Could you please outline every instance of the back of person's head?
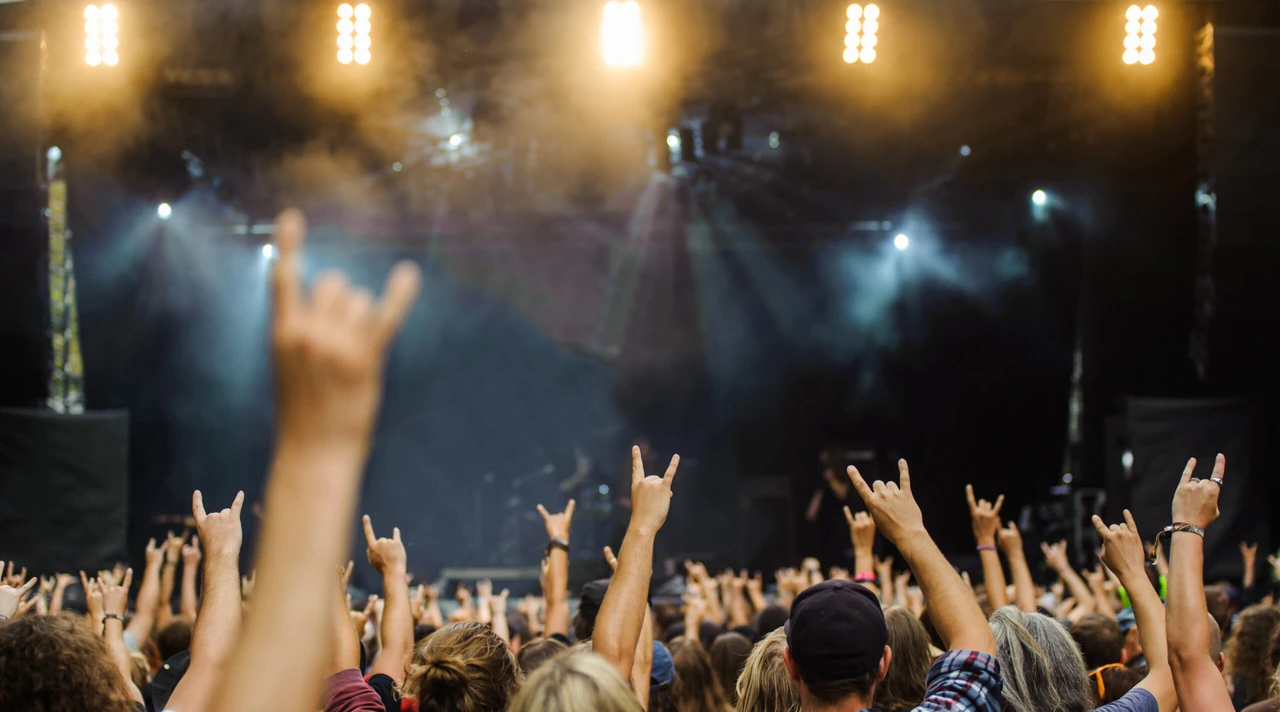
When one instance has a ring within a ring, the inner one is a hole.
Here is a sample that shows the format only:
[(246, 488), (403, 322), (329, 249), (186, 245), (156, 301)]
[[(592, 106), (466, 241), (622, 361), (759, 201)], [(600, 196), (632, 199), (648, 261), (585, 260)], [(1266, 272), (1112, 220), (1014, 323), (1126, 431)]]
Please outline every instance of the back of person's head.
[(652, 607), (653, 623), (654, 630), (660, 632), (665, 631), (674, 624), (683, 622), (684, 619), (679, 604), (668, 601), (664, 602), (654, 603)]
[(618, 672), (604, 658), (583, 650), (573, 650), (548, 660), (527, 680), (510, 704), (509, 712), (643, 712), (633, 692)]
[(132, 712), (133, 708), (122, 679), (113, 664), (105, 641), (79, 618), (64, 614), (47, 616), (29, 615), (0, 624), (0, 710), (21, 710), (25, 712)]
[(788, 673), (783, 660), (783, 651), (786, 646), (786, 633), (781, 627), (765, 636), (752, 650), (736, 683), (737, 701), (735, 705), (736, 712), (800, 712), (800, 699), (798, 686)]
[(1070, 633), (1081, 651), (1086, 669), (1094, 670), (1109, 664), (1122, 663), (1125, 639), (1117, 620), (1094, 613), (1085, 615), (1072, 626)]
[(1272, 700), (1280, 702), (1280, 626), (1273, 633), (1270, 649), (1270, 663), (1274, 671), (1272, 677), (1269, 693)]
[(531, 675), (536, 669), (557, 655), (567, 651), (568, 647), (556, 639), (542, 639), (530, 643), (521, 647), (517, 657), (517, 662), (520, 669), (525, 676)]
[(576, 642), (590, 639), (593, 635), (596, 619), (610, 583), (610, 579), (602, 579), (588, 582), (584, 584), (581, 590), (578, 609), (573, 619), (573, 625)]
[(403, 695), (417, 700), (420, 712), (503, 712), (519, 687), (522, 677), (514, 656), (506, 645), (488, 626), (473, 622), (448, 624), (421, 642), (417, 647), (402, 687)]
[(885, 712), (899, 712), (916, 708), (924, 699), (928, 672), (932, 664), (929, 637), (920, 621), (905, 608), (894, 606), (885, 610), (885, 618), (889, 633), (888, 644), (893, 652), (892, 662), (884, 679), (875, 689), (874, 707)]
[(167, 660), (173, 656), (190, 648), (193, 629), (192, 623), (185, 618), (175, 618), (156, 633), (155, 638), (157, 653), (161, 662)]
[(1035, 613), (1024, 615), (1024, 624), (1032, 636), (1038, 643), (1048, 660), (1052, 683), (1060, 698), (1060, 712), (1086, 712), (1094, 708), (1085, 666), (1079, 649), (1064, 626), (1052, 617)]
[(711, 663), (722, 690), (730, 705), (737, 704), (736, 684), (745, 663), (753, 648), (752, 642), (744, 635), (734, 632), (722, 634), (711, 646), (709, 652)]
[(1222, 586), (1214, 585), (1204, 587), (1207, 608), (1211, 616), (1213, 616), (1221, 631), (1225, 634), (1228, 629), (1231, 603), (1228, 595)]
[(699, 642), (685, 638), (674, 642), (670, 649), (675, 669), (675, 677), (671, 696), (676, 708), (683, 712), (723, 712), (730, 706), (714, 670), (709, 655)]
[(1005, 606), (995, 611), (989, 621), (996, 645), (1003, 685), (1003, 711), (1008, 712), (1054, 712), (1062, 708), (1060, 695), (1053, 685), (1049, 658), (1025, 625), (1025, 614), (1013, 606)]
[(772, 632), (784, 626), (788, 618), (789, 614), (787, 609), (772, 603), (760, 611), (756, 618), (756, 628), (759, 632), (760, 639), (762, 640)]
[(1238, 693), (1246, 697), (1242, 704), (1247, 705), (1267, 698), (1274, 666), (1270, 665), (1272, 636), (1280, 622), (1280, 608), (1260, 604), (1248, 607), (1241, 612), (1226, 646), (1226, 663), (1225, 672), (1233, 681)]
[(1116, 701), (1133, 689), (1143, 678), (1144, 674), (1118, 663), (1113, 663), (1098, 668), (1090, 672), (1091, 689), (1094, 695), (1094, 701), (1096, 705), (1105, 705)]
[(863, 585), (839, 579), (833, 579), (808, 588), (794, 599), (785, 629), (788, 645), (783, 655), (790, 675), (801, 683), (801, 696), (810, 695), (820, 705), (842, 705), (854, 700), (870, 704), (876, 684), (886, 676), (891, 661), (887, 625), (877, 596)]

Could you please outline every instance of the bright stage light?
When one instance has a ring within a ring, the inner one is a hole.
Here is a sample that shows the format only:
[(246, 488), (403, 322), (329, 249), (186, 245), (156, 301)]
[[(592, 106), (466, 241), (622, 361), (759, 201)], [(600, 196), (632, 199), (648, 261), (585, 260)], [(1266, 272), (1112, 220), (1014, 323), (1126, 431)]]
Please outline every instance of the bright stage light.
[(603, 61), (607, 66), (621, 68), (637, 67), (642, 64), (644, 55), (644, 31), (640, 5), (634, 0), (619, 1), (612, 0), (604, 5), (601, 33), (601, 42)]
[(86, 6), (83, 13), (86, 21), (84, 25), (85, 39), (85, 61), (87, 65), (96, 67), (102, 65), (115, 66), (120, 60), (117, 50), (119, 46), (118, 35), (119, 29), (118, 20), (119, 14), (117, 8), (112, 3), (100, 6), (94, 5)]
[(1156, 21), (1159, 16), (1158, 8), (1153, 5), (1142, 7), (1133, 4), (1126, 10), (1126, 18), (1123, 60), (1126, 65), (1151, 65), (1155, 60), (1156, 34), (1159, 26)]
[(157, 208), (157, 216), (162, 220), (168, 220), (172, 214), (172, 207), (167, 203), (160, 203)]
[(463, 141), (463, 137), (459, 134), (453, 134), (449, 139), (449, 145), (455, 148), (461, 145)]
[(274, 258), (275, 252), (273, 244), (267, 243), (261, 248), (261, 252), (264, 259), (270, 260)]
[(371, 8), (368, 4), (362, 3), (353, 6), (348, 3), (343, 3), (336, 8), (339, 19), (336, 25), (338, 34), (337, 41), (337, 59), (340, 64), (347, 65), (354, 63), (364, 65), (371, 61)]
[(908, 249), (910, 245), (910, 238), (905, 234), (899, 233), (894, 237), (893, 242), (895, 248), (900, 251), (904, 251)]
[(845, 24), (846, 35), (844, 41), (845, 49), (841, 55), (844, 62), (850, 64), (859, 62), (870, 63), (875, 61), (877, 54), (874, 48), (878, 45), (878, 18), (880, 14), (879, 6), (872, 4), (865, 7), (858, 4), (852, 4), (847, 7), (846, 14), (848, 20)]
[(681, 145), (681, 138), (676, 134), (672, 133), (667, 136), (666, 142), (670, 150), (679, 150)]
[(1035, 190), (1032, 194), (1031, 199), (1032, 203), (1037, 206), (1042, 207), (1046, 205), (1048, 201), (1048, 194), (1043, 190)]

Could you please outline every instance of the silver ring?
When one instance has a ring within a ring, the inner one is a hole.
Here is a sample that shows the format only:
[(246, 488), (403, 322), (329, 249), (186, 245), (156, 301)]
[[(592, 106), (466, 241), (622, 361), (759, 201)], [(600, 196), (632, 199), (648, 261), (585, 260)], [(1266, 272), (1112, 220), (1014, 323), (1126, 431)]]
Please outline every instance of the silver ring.
[(1209, 480), (1214, 483), (1221, 487), (1223, 486), (1223, 479), (1219, 477), (1210, 477)]

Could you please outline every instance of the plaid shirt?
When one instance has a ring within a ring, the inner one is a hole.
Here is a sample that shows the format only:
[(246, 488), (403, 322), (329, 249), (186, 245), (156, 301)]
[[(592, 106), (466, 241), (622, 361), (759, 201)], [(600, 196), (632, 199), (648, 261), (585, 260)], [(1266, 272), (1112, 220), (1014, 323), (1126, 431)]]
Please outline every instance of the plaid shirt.
[(953, 650), (945, 653), (934, 662), (928, 674), (926, 695), (921, 705), (912, 712), (1001, 712), (1003, 684), (998, 659), (988, 654), (967, 650)]

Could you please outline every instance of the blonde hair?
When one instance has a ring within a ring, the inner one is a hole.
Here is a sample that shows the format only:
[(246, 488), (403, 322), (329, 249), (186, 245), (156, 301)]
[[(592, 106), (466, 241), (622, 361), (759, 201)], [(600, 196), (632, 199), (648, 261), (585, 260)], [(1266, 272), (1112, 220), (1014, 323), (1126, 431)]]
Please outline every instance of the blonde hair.
[(765, 636), (753, 649), (745, 664), (736, 684), (737, 697), (736, 712), (799, 712), (801, 707), (799, 687), (789, 674), (783, 661), (783, 651), (786, 646), (785, 629), (780, 628)]
[(402, 695), (418, 700), (420, 712), (503, 712), (518, 689), (523, 677), (509, 648), (488, 626), (473, 622), (462, 622), (448, 625), (422, 640), (418, 645), (402, 686)]
[(893, 606), (884, 611), (888, 634), (888, 644), (892, 651), (892, 660), (885, 679), (876, 686), (874, 697), (874, 707), (889, 712), (914, 709), (922, 703), (926, 690), (926, 680), (933, 661), (928, 634), (917, 618), (903, 607)]
[(509, 712), (644, 712), (633, 692), (619, 673), (603, 658), (591, 652), (575, 649), (558, 656), (545, 663), (528, 679), (510, 705)]

